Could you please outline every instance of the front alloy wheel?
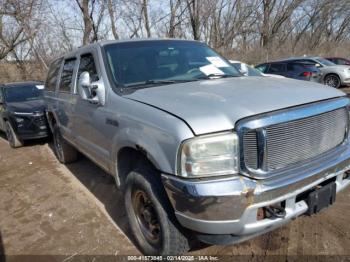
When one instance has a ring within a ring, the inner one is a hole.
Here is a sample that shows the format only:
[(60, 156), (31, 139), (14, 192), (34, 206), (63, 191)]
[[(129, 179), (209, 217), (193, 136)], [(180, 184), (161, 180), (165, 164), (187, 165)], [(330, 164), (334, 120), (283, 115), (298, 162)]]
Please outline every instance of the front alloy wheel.
[(326, 77), (324, 81), (326, 85), (336, 88), (339, 88), (341, 84), (340, 78), (336, 75), (332, 74), (327, 76)]

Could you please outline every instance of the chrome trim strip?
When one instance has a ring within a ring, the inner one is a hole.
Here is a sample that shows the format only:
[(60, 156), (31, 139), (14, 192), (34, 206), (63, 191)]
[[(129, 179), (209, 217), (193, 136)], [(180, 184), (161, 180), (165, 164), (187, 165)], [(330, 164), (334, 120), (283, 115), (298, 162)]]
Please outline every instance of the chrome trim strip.
[(243, 128), (248, 129), (248, 130), (261, 128), (276, 124), (287, 122), (304, 118), (320, 114), (337, 109), (348, 106), (350, 99), (346, 97), (338, 98), (309, 104), (281, 110), (248, 118), (238, 121), (237, 126), (238, 131)]
[[(305, 118), (335, 110), (341, 108), (349, 106), (350, 99), (346, 97), (337, 98), (328, 100), (281, 110), (255, 116), (237, 121), (236, 130), (239, 137), (240, 159), (240, 173), (244, 175), (258, 179), (263, 179), (276, 176), (287, 169), (286, 168), (279, 170), (266, 172), (266, 141), (261, 142), (261, 138), (265, 140), (266, 134), (265, 127), (273, 125), (288, 122)], [(257, 132), (258, 140), (258, 169), (254, 170), (246, 166), (244, 156), (244, 151), (243, 138), (244, 134), (250, 130), (254, 130)], [(349, 139), (348, 136), (337, 149), (348, 143)], [(312, 162), (309, 160), (302, 163), (300, 162), (296, 165), (307, 164), (307, 162)], [(333, 150), (327, 153), (335, 152), (338, 150)], [(293, 168), (292, 166), (287, 168)], [(320, 156), (315, 157), (319, 158)]]
[(266, 133), (266, 129), (265, 129), (262, 128), (257, 130), (257, 140), (258, 146), (257, 144), (258, 150), (258, 165), (258, 169), (265, 170), (266, 170), (267, 162), (266, 163), (267, 157), (267, 148)]

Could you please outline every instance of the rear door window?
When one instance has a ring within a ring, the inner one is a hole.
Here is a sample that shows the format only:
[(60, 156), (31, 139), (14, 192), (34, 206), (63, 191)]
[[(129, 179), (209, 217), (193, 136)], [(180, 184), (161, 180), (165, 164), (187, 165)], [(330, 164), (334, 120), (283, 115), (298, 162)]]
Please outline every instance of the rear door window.
[(347, 64), (345, 60), (343, 59), (338, 59), (335, 61), (330, 61), (340, 65), (346, 65)]
[(282, 73), (286, 71), (286, 67), (285, 64), (281, 63), (273, 63), (275, 64), (271, 64), (268, 70), (268, 73), (274, 74), (278, 73)]
[(75, 58), (73, 59), (65, 60), (61, 76), (59, 92), (70, 92), (72, 87), (73, 82), (74, 83), (73, 79), (74, 69), (76, 63), (76, 59)]
[(50, 91), (54, 92), (56, 88), (59, 75), (60, 67), (61, 67), (62, 59), (58, 59), (51, 63), (46, 80), (45, 85), (45, 87), (46, 91)]
[(292, 72), (298, 72), (303, 70), (304, 68), (301, 64), (289, 63), (287, 66), (287, 71)]

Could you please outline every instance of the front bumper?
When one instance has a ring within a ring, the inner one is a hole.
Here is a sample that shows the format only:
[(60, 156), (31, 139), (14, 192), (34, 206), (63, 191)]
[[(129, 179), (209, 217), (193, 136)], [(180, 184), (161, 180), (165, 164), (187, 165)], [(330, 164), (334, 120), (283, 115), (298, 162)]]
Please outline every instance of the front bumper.
[[(48, 124), (46, 120), (45, 115), (27, 115), (23, 116), (13, 116), (10, 120), (15, 132), (18, 137), (19, 138), (23, 140), (35, 139), (47, 137), (49, 135), (49, 131)], [(24, 120), (21, 122), (16, 122), (16, 117), (19, 117)]]
[[(350, 169), (350, 146), (346, 144), (331, 154), (325, 155), (306, 166), (299, 166), (274, 179), (256, 180), (242, 176), (212, 180), (188, 180), (162, 174), (163, 181), (170, 200), (174, 208), (177, 219), (184, 227), (202, 234), (231, 236), (231, 242), (240, 242), (279, 227), (306, 212), (309, 208), (304, 200), (297, 200), (298, 195), (313, 188), (326, 180), (335, 179), (338, 192), (350, 185), (350, 177), (344, 178), (344, 172)], [(257, 214), (259, 208), (279, 203), (285, 201), (286, 216), (282, 218), (266, 218), (258, 221)]]
[(345, 85), (350, 85), (350, 77), (346, 77), (348, 78), (343, 79), (342, 84)]
[(46, 130), (37, 132), (27, 132), (23, 133), (23, 132), (17, 134), (18, 137), (23, 140), (27, 140), (36, 139), (45, 138), (49, 136), (49, 133), (47, 129)]

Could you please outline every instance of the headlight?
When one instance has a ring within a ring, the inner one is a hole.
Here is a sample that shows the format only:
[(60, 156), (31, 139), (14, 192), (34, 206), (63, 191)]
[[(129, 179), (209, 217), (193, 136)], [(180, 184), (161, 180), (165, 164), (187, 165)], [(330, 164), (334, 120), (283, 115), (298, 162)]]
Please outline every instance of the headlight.
[(238, 136), (234, 133), (226, 133), (222, 134), (218, 134), (194, 138), (186, 141), (181, 146), (178, 159), (178, 175), (184, 177), (200, 177), (215, 176), (233, 174), (238, 172)]

